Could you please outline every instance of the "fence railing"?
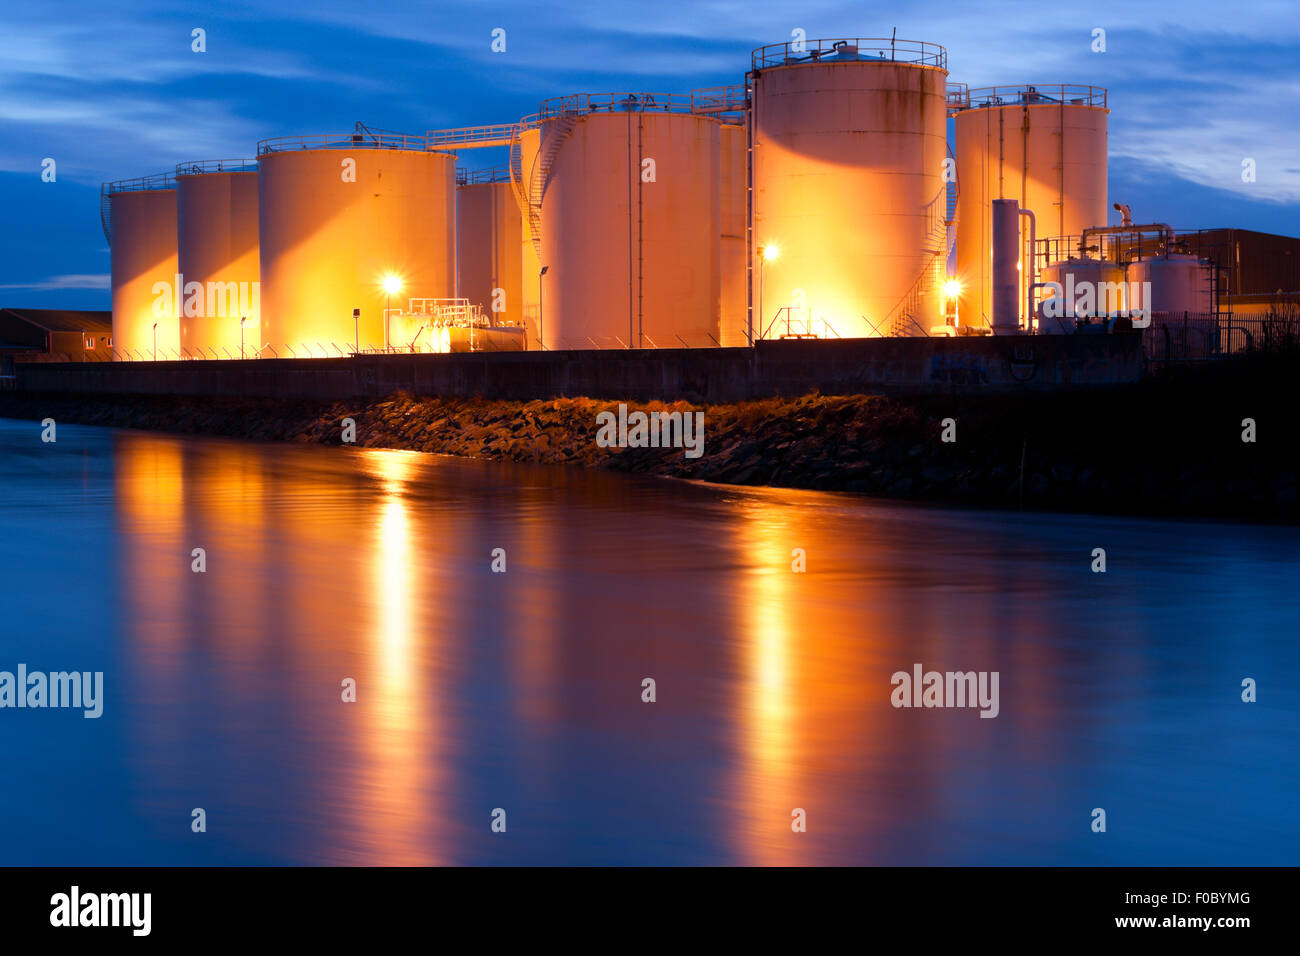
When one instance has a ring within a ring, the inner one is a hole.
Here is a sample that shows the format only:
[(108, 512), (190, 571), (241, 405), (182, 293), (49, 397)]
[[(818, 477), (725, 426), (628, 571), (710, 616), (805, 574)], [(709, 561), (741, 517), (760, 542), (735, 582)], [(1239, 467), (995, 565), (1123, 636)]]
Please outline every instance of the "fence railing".
[(456, 179), (457, 185), (472, 185), (506, 183), (510, 181), (510, 168), (502, 166), (489, 169), (469, 170), (457, 168), (456, 173)]
[(224, 160), (212, 160), (178, 163), (175, 168), (175, 176), (195, 175), (224, 172), (254, 172), (258, 170), (258, 164), (256, 160), (250, 159), (228, 159)]
[(425, 135), (413, 135), (385, 132), (352, 131), (344, 133), (328, 133), (278, 137), (259, 141), (257, 150), (258, 156), (274, 152), (315, 149), (390, 149), (416, 151), (438, 151), (443, 148)]
[(765, 46), (754, 50), (752, 56), (752, 69), (757, 70), (769, 67), (813, 62), (878, 61), (904, 63), (946, 68), (947, 60), (946, 48), (930, 42), (890, 38), (835, 38), (831, 39), (809, 39)]
[(540, 104), (536, 118), (543, 120), (566, 114), (583, 114), (597, 112), (670, 112), (689, 113), (694, 112), (695, 101), (692, 94), (674, 94), (631, 92), (616, 92), (612, 93), (581, 93), (547, 99)]
[(964, 84), (949, 84), (947, 95), (949, 109), (964, 109), (997, 106), (1022, 105), (1048, 105), (1057, 104), (1102, 107), (1107, 107), (1108, 92), (1106, 88), (1088, 85), (1070, 84), (1044, 84), (992, 87), (966, 88)]

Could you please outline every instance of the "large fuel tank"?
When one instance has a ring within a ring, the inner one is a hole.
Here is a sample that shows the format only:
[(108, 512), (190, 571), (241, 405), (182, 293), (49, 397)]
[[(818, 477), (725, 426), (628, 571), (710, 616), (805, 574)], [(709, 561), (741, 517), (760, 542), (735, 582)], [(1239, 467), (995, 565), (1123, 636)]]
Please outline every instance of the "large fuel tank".
[(478, 305), (499, 324), (521, 325), (523, 316), (521, 243), (523, 234), (521, 215), (504, 169), (464, 174), (457, 190), (457, 259), (459, 295)]
[[(386, 309), (398, 310), (409, 298), (452, 298), (455, 294), (455, 155), (431, 149), (426, 138), (379, 134), (343, 134), (276, 139), (259, 143), (260, 282), (263, 354), (298, 357), (339, 355), (358, 347), (364, 350), (387, 347)], [(353, 309), (361, 309), (354, 324)]]
[(753, 269), (756, 336), (785, 326), (781, 312), (824, 318), (829, 333), (844, 337), (885, 334), (905, 312), (927, 328), (941, 316), (941, 289), (936, 281), (946, 246), (946, 193), (942, 166), (946, 155), (946, 52), (937, 45), (913, 41), (843, 39), (804, 41), (760, 48), (753, 55), (751, 122), (753, 126), (753, 241), (756, 258)]
[(259, 316), (260, 312), (258, 216), (258, 178), (256, 161), (218, 160), (178, 164), (176, 169), (178, 270), (186, 287), (179, 319), (179, 340), (182, 354), (190, 357), (225, 358), (257, 356), (260, 344)]
[(690, 96), (619, 94), (580, 94), (543, 103), (540, 147), (529, 177), (535, 199), (540, 196), (541, 264), (547, 271), (541, 285), (540, 315), (547, 348), (710, 347), (717, 344), (720, 302), (720, 121), (692, 113)]
[(139, 360), (179, 358), (179, 328), (176, 315), (177, 233), (177, 193), (171, 173), (106, 184), (103, 188), (106, 212), (105, 227), (110, 242), (113, 351), (118, 357)]
[(955, 107), (955, 154), (958, 185), (957, 214), (957, 273), (962, 286), (959, 314), (963, 325), (989, 327), (992, 323), (992, 201), (1011, 198), (1035, 214), (1037, 239), (1061, 239), (1055, 246), (1067, 258), (1078, 254), (1077, 242), (1084, 228), (1107, 224), (1107, 92), (1099, 87), (1057, 85), (976, 88), (969, 91)]

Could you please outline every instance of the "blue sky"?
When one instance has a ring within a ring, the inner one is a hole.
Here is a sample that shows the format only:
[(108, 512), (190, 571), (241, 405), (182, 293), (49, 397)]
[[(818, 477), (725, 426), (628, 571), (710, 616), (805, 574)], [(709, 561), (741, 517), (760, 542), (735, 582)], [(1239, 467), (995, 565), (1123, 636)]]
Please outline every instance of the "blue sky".
[[(814, 37), (897, 35), (946, 45), (951, 79), (975, 86), (1066, 82), (1099, 85), (1110, 89), (1110, 198), (1128, 202), (1140, 221), (1167, 221), (1180, 228), (1231, 226), (1297, 235), (1300, 226), (1300, 10), (1294, 1), (1222, 2), (1050, 4), (987, 0), (969, 5), (931, 0), (879, 3), (659, 0), (653, 3), (450, 2), (366, 3), (333, 0), (164, 4), (124, 0), (17, 4), (11, 0), (0, 15), (0, 197), (8, 216), (0, 259), (0, 306), (107, 308), (109, 255), (98, 220), (99, 183), (172, 169), (178, 161), (253, 156), (259, 139), (280, 135), (348, 130), (357, 119), (379, 128), (407, 131), (508, 122), (535, 111), (539, 100), (564, 93), (633, 90), (672, 92), (742, 81), (753, 47), (788, 40), (796, 27)], [(470, 166), (499, 165), (505, 157), (484, 152), (463, 157)], [(191, 52), (192, 29), (205, 29), (207, 53)], [(506, 29), (506, 53), (490, 51), (492, 30)], [(42, 159), (56, 160), (57, 181), (42, 182)], [(1241, 182), (1241, 162), (1256, 160), (1257, 181)], [(1106, 53), (1090, 50), (1095, 28), (1106, 30)]]

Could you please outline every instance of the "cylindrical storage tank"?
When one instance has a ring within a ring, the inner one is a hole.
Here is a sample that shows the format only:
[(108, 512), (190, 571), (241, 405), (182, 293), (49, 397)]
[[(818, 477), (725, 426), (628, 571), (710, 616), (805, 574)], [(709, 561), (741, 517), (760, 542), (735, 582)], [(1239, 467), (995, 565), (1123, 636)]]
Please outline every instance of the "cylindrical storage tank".
[[(317, 357), (385, 347), (388, 333), (385, 309), (402, 310), (410, 298), (452, 298), (455, 293), (455, 156), (430, 149), (425, 138), (382, 134), (337, 136), (293, 137), (259, 143), (259, 200), (262, 349), (263, 356)], [(353, 309), (361, 310), (354, 324)]]
[(459, 296), (483, 308), (496, 324), (521, 325), (523, 317), (521, 248), (522, 232), (521, 213), (504, 170), (490, 170), (483, 174), (467, 174), (457, 189), (457, 256)]
[(121, 358), (137, 360), (172, 359), (179, 357), (179, 330), (176, 317), (177, 231), (177, 194), (170, 173), (104, 185), (107, 215), (105, 226), (110, 243), (113, 352)]
[(997, 199), (992, 202), (992, 327), (995, 332), (1013, 332), (1019, 328), (1020, 253), (1019, 206), (1015, 199)]
[(533, 179), (541, 182), (541, 266), (548, 269), (542, 283), (540, 318), (547, 348), (712, 347), (718, 342), (720, 298), (720, 121), (690, 112), (691, 97), (653, 94), (581, 95), (543, 103), (542, 137)]
[(988, 327), (992, 321), (992, 200), (1013, 199), (1035, 214), (1037, 239), (1060, 239), (1055, 250), (1066, 258), (1078, 254), (1077, 243), (1085, 227), (1106, 225), (1109, 208), (1107, 200), (1107, 137), (1108, 115), (1106, 90), (1091, 86), (1044, 85), (971, 89), (954, 119), (957, 185), (957, 275), (962, 287), (958, 314), (963, 325)]
[(178, 270), (185, 287), (179, 319), (179, 344), (183, 356), (198, 358), (240, 358), (257, 356), (260, 344), (259, 311), (258, 175), (255, 161), (223, 160), (179, 164), (176, 169)]
[[(1194, 314), (1212, 313), (1214, 309), (1213, 293), (1214, 283), (1213, 268), (1209, 263), (1193, 255), (1171, 254), (1171, 255), (1131, 262), (1128, 267), (1128, 280), (1131, 285), (1135, 306), (1158, 317), (1181, 316), (1185, 313)], [(1150, 283), (1150, 296), (1146, 294), (1146, 283)]]
[(719, 340), (724, 347), (737, 347), (747, 345), (747, 275), (746, 264), (747, 174), (748, 134), (745, 125), (727, 124), (721, 125), (721, 170), (720, 331)]
[(935, 287), (946, 243), (946, 191), (942, 173), (946, 151), (946, 51), (935, 45), (910, 40), (807, 40), (762, 48), (753, 54), (751, 122), (753, 126), (753, 291), (755, 336), (778, 333), (773, 325), (787, 306), (791, 316), (826, 320), (828, 336), (857, 337), (934, 324), (940, 314), (941, 288)]

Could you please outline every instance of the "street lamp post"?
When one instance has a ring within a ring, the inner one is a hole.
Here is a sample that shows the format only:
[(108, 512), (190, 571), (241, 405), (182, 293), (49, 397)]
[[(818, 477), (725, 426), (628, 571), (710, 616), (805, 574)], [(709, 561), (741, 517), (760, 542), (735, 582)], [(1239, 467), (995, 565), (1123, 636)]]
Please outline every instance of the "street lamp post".
[(386, 295), (386, 307), (384, 317), (384, 346), (386, 354), (390, 349), (390, 325), (391, 297), (393, 293), (400, 292), (403, 283), (401, 277), (391, 273), (384, 277), (382, 285)]
[(359, 323), (360, 309), (355, 307), (352, 311), (352, 315), (354, 319), (354, 352), (359, 354)]
[(240, 354), (241, 360), (245, 358), (244, 339), (244, 333), (246, 318), (246, 316), (241, 316), (240, 321)]
[(545, 350), (544, 339), (544, 329), (543, 320), (544, 316), (543, 301), (543, 288), (542, 277), (548, 272), (549, 266), (541, 266), (539, 273), (539, 313), (538, 317), (539, 345), (541, 350)]
[[(959, 310), (960, 298), (962, 287), (961, 281), (956, 277), (949, 277), (944, 284), (944, 289), (945, 297), (953, 302), (953, 323), (954, 327), (960, 326), (959, 315)], [(947, 317), (945, 308), (945, 323)]]
[(154, 322), (152, 327), (153, 331), (153, 360), (157, 361), (157, 333), (158, 323)]
[[(764, 281), (764, 266), (766, 261), (776, 259), (779, 253), (778, 247), (770, 243), (756, 248), (759, 256), (760, 273), (759, 306), (759, 334), (762, 335), (764, 318), (763, 303)], [(748, 333), (750, 347), (754, 345), (752, 315), (751, 315)]]

